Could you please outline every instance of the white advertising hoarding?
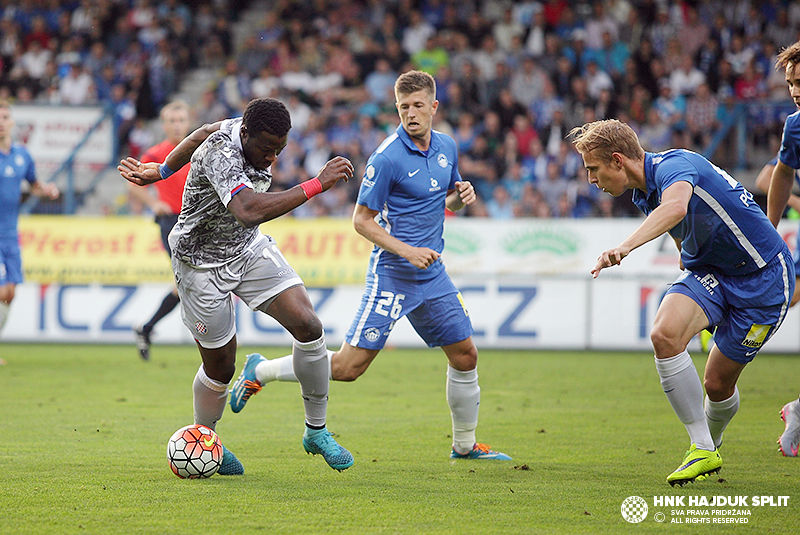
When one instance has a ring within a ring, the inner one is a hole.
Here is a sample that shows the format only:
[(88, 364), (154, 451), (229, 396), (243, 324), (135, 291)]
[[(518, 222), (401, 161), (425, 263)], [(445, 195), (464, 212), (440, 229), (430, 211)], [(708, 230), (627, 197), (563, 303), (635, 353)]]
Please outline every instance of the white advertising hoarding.
[[(589, 275), (599, 253), (623, 241), (640, 223), (640, 219), (494, 221), (457, 218), (447, 221), (445, 265), (464, 296), (474, 326), (476, 343), (482, 348), (631, 350), (652, 352), (649, 335), (656, 309), (668, 286), (679, 274), (677, 249), (671, 239), (664, 236), (634, 251), (621, 265), (603, 271), (596, 280)], [(12, 341), (128, 343), (132, 341), (131, 326), (149, 319), (171, 286), (167, 283), (62, 285), (29, 283), (20, 285), (1, 339)], [(330, 347), (339, 347), (358, 307), (363, 287), (352, 284), (308, 289), (323, 324)], [(291, 345), (291, 338), (274, 320), (237, 302), (237, 335), (241, 345)], [(765, 347), (766, 352), (800, 352), (799, 311), (791, 309), (783, 327)], [(193, 343), (189, 331), (183, 326), (178, 309), (159, 323), (153, 340), (158, 343)], [(400, 320), (389, 339), (388, 345), (415, 347), (425, 346), (406, 320)], [(793, 249), (796, 223), (786, 222), (779, 229)]]

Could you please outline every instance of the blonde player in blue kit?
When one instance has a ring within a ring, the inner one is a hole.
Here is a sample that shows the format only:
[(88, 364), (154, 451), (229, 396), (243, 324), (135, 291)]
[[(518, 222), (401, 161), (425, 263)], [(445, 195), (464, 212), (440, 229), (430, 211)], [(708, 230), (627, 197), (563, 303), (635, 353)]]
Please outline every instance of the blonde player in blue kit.
[[(617, 120), (604, 120), (580, 126), (571, 132), (576, 149), (582, 155), (590, 183), (615, 197), (632, 188), (634, 204), (648, 216), (637, 230), (618, 246), (602, 252), (591, 274), (596, 278), (601, 270), (619, 264), (632, 250), (668, 232), (680, 248), (682, 273), (670, 287), (658, 309), (651, 333), (657, 371), (667, 398), (689, 434), (691, 445), (680, 466), (666, 478), (672, 486), (702, 479), (720, 470), (723, 462), (718, 450), (724, 430), (739, 408), (739, 393), (735, 383), (743, 370), (783, 322), (795, 287), (795, 269), (787, 246), (748, 191), (723, 170), (694, 152), (677, 148), (660, 153), (644, 152), (633, 129)], [(710, 349), (702, 385), (686, 347), (692, 338), (707, 327), (716, 327), (714, 346)]]
[[(800, 110), (787, 117), (784, 127), (781, 146), (769, 183), (767, 206), (767, 215), (776, 228), (790, 199), (792, 187), (796, 179), (796, 172), (800, 167)], [(800, 400), (795, 399), (783, 406), (780, 413), (785, 423), (785, 429), (778, 440), (779, 450), (784, 456), (797, 457), (800, 446)], [(776, 67), (784, 70), (789, 92), (796, 106), (800, 109), (800, 69), (796, 68), (800, 61), (800, 41), (783, 50), (776, 58)], [(795, 267), (800, 263), (800, 231), (798, 237), (798, 247), (795, 251)], [(795, 291), (796, 295), (792, 302), (793, 306), (800, 298), (800, 291)]]
[[(355, 230), (374, 244), (368, 267), (365, 290), (357, 313), (339, 352), (329, 352), (332, 380), (353, 381), (363, 374), (382, 348), (397, 320), (405, 316), (429, 347), (441, 346), (449, 361), (446, 394), (451, 412), (453, 435), (451, 458), (494, 460), (512, 460), (507, 456), (475, 441), (480, 395), (477, 370), (477, 350), (471, 338), (473, 331), (469, 315), (460, 293), (450, 279), (440, 258), (444, 247), (443, 232), (445, 208), (455, 211), (477, 199), (472, 184), (462, 179), (458, 171), (458, 154), (453, 138), (432, 129), (432, 120), (438, 109), (435, 81), (428, 73), (412, 71), (400, 75), (395, 84), (396, 106), (402, 123), (376, 150), (368, 160), (353, 217)], [(260, 355), (252, 354), (232, 389), (230, 404), (234, 412), (241, 411), (248, 399), (266, 383), (275, 380), (296, 381), (289, 356), (269, 361)]]

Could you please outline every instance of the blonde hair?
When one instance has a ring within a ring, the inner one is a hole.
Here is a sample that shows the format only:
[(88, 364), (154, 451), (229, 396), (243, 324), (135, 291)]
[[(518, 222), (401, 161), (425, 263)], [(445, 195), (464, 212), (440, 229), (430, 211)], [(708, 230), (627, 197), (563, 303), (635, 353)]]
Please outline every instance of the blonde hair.
[(160, 112), (160, 118), (163, 122), (166, 118), (166, 115), (171, 112), (176, 111), (185, 111), (190, 114), (190, 109), (188, 105), (185, 101), (181, 100), (175, 100), (163, 106)]
[(396, 80), (394, 88), (396, 95), (407, 95), (422, 90), (427, 91), (431, 97), (431, 101), (436, 100), (436, 85), (433, 76), (425, 72), (416, 70), (412, 70), (402, 74)]
[(569, 134), (577, 151), (582, 155), (596, 150), (596, 156), (604, 162), (611, 161), (613, 153), (618, 152), (633, 160), (642, 160), (644, 156), (644, 150), (641, 146), (637, 135), (629, 125), (615, 119), (608, 119), (585, 124), (580, 127), (573, 128)]

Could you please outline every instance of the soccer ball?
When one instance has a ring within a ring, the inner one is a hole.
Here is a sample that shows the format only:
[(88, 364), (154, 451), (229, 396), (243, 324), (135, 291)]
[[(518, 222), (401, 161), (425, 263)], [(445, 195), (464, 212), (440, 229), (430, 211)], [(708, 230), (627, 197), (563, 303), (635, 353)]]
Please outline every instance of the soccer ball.
[(216, 433), (208, 427), (201, 425), (188, 425), (176, 431), (168, 441), (167, 452), (167, 458), (172, 472), (179, 477), (192, 479), (207, 478), (215, 474), (221, 465), (223, 454), (222, 445)]

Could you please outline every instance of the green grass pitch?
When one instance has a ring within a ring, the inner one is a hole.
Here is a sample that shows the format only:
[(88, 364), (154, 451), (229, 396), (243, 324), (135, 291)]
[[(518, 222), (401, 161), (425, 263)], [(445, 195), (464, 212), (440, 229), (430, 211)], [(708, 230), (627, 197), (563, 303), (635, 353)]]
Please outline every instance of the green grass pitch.
[[(672, 489), (664, 479), (680, 462), (689, 440), (661, 391), (651, 354), (570, 352), (482, 351), (478, 362), (482, 395), (478, 439), (515, 458), (510, 462), (450, 461), (450, 416), (444, 395), (446, 361), (440, 350), (386, 349), (358, 382), (331, 384), (328, 425), (339, 441), (355, 455), (356, 465), (341, 473), (329, 469), (320, 456), (306, 456), (301, 445), (303, 416), (298, 384), (270, 383), (237, 415), (227, 410), (216, 429), (223, 441), (245, 464), (245, 476), (181, 481), (169, 471), (165, 457), (166, 441), (176, 429), (192, 422), (191, 382), (200, 360), (195, 348), (153, 346), (151, 362), (142, 362), (133, 346), (0, 344), (0, 356), (9, 362), (0, 369), (0, 404), (3, 408), (0, 447), (0, 532), (19, 534), (211, 533), (466, 534), (747, 533), (796, 533), (800, 525), (800, 460), (781, 457), (774, 442), (784, 428), (777, 411), (800, 392), (800, 357), (760, 355), (741, 377), (742, 406), (726, 434), (722, 452), (725, 463), (719, 477)], [(748, 507), (747, 524), (697, 526), (672, 524), (674, 507), (654, 507), (653, 496), (718, 496), (789, 496), (788, 507)], [(623, 500), (635, 494), (650, 503), (650, 515), (640, 524), (628, 524), (619, 513)], [(287, 348), (257, 349), (270, 359), (287, 353)], [(238, 352), (237, 374), (249, 349)], [(666, 515), (663, 524), (653, 520), (657, 511)], [(695, 357), (701, 374), (706, 359)]]

